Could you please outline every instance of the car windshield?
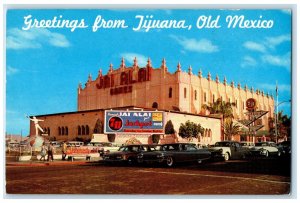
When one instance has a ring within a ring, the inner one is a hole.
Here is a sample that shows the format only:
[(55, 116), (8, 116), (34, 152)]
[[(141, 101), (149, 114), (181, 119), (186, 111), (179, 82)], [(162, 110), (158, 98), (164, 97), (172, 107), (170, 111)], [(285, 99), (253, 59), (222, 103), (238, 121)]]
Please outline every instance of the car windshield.
[(118, 151), (131, 152), (135, 152), (139, 151), (139, 146), (123, 146), (121, 147), (120, 147)]
[(126, 147), (125, 146), (121, 146), (118, 150), (119, 151), (124, 151), (124, 150)]
[(264, 142), (260, 143), (255, 143), (255, 146), (268, 146), (268, 144)]
[(145, 151), (156, 151), (156, 147), (152, 146), (147, 146), (142, 149)]
[(229, 147), (230, 145), (230, 143), (228, 142), (216, 142), (215, 145), (215, 147)]

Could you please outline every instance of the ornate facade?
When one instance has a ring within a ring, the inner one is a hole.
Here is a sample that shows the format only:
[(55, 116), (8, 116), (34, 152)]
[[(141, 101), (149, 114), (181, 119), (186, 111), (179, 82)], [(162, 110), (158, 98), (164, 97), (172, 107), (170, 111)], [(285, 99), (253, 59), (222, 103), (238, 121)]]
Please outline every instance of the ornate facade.
[(196, 76), (192, 72), (192, 67), (190, 66), (187, 72), (182, 71), (180, 63), (178, 63), (176, 73), (170, 73), (164, 59), (162, 61), (160, 68), (153, 68), (149, 58), (146, 67), (139, 67), (137, 59), (135, 58), (132, 66), (127, 68), (123, 58), (120, 65), (116, 70), (111, 64), (107, 75), (103, 75), (101, 70), (94, 81), (90, 74), (84, 88), (80, 84), (78, 88), (78, 111), (97, 109), (106, 109), (127, 106), (137, 106), (147, 108), (155, 108), (167, 110), (172, 110), (203, 115), (208, 113), (202, 109), (202, 105), (212, 103), (221, 98), (223, 101), (236, 103), (236, 107), (233, 108), (235, 119), (240, 120), (247, 119), (246, 100), (253, 97), (258, 103), (258, 110), (268, 111), (268, 114), (261, 119), (261, 124), (265, 125), (265, 129), (268, 129), (268, 118), (273, 117), (274, 109), (274, 100), (272, 96), (252, 87), (250, 89), (246, 84), (243, 88), (239, 82), (236, 86), (234, 81), (228, 82), (225, 77), (222, 82), (217, 75), (214, 80), (209, 72), (205, 78), (202, 74), (201, 69)]

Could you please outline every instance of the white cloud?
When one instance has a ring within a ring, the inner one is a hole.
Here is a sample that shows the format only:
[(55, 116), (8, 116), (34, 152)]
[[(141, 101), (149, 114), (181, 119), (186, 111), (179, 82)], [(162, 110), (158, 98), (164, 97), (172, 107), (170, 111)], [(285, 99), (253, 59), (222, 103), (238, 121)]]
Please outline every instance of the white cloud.
[(262, 44), (251, 41), (248, 41), (244, 43), (243, 46), (248, 49), (251, 50), (260, 52), (265, 53), (266, 51), (266, 47)]
[(265, 45), (273, 49), (274, 48), (278, 45), (287, 41), (290, 41), (291, 40), (291, 36), (288, 34), (284, 35), (282, 35), (275, 37), (267, 37), (265, 43)]
[(11, 75), (15, 74), (19, 72), (19, 69), (14, 68), (10, 66), (8, 66), (6, 72), (7, 75)]
[[(275, 94), (276, 90), (276, 86), (275, 82), (274, 84), (268, 84), (264, 83), (262, 84), (258, 84), (259, 87), (265, 90)], [(281, 92), (290, 92), (291, 90), (291, 85), (283, 84), (278, 84), (278, 91)]]
[(243, 59), (242, 64), (241, 62), (241, 67), (245, 68), (244, 67), (252, 66), (253, 67), (257, 65), (257, 61), (252, 57), (248, 56), (245, 56)]
[(137, 58), (137, 62), (140, 67), (143, 67), (147, 65), (147, 60), (149, 59), (145, 56), (140, 54), (134, 53), (123, 53), (122, 52), (121, 57), (125, 57), (123, 58), (131, 65), (126, 65), (128, 66), (132, 66), (135, 57)]
[(281, 12), (283, 12), (283, 13), (291, 15), (291, 11), (293, 10), (289, 9), (282, 9)]
[(199, 40), (192, 38), (187, 38), (179, 36), (171, 35), (169, 36), (174, 39), (185, 49), (185, 50), (198, 52), (203, 53), (209, 53), (218, 52), (219, 50), (218, 46), (214, 45), (213, 45), (211, 41), (206, 39), (199, 39)]
[(33, 29), (26, 31), (21, 30), (17, 28), (13, 28), (7, 31), (6, 45), (7, 49), (17, 49), (15, 50), (24, 49), (34, 49), (41, 48), (43, 44), (46, 44), (57, 47), (68, 47), (71, 45), (67, 38), (63, 35), (58, 33), (52, 32), (46, 29)]
[(291, 69), (291, 54), (289, 51), (288, 53), (282, 56), (278, 56), (267, 54), (268, 55), (263, 55), (262, 57), (262, 61), (271, 65), (285, 67), (289, 72)]

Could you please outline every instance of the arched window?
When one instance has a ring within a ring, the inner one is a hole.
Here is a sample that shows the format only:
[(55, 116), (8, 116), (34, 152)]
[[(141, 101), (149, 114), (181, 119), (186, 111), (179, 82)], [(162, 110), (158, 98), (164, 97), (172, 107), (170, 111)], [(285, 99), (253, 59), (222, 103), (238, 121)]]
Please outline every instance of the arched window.
[(81, 128), (82, 127), (78, 126), (78, 135), (82, 135), (81, 132)]
[(197, 100), (197, 91), (195, 90), (194, 92), (195, 100)]
[(90, 126), (86, 125), (86, 135), (89, 135), (89, 127)]
[(209, 129), (208, 132), (208, 137), (211, 137), (211, 129)]
[(169, 91), (169, 98), (172, 98), (172, 88), (170, 86)]
[(58, 127), (58, 134), (61, 135), (61, 129), (62, 128)]
[(215, 95), (213, 95), (213, 104), (215, 101)]
[(61, 129), (62, 133), (63, 136), (65, 134), (65, 130), (63, 126)]
[(82, 126), (81, 125), (82, 135), (85, 135), (86, 134), (85, 129), (85, 128), (86, 127)]
[(157, 102), (153, 102), (152, 107), (153, 108), (158, 108), (158, 103)]
[(206, 96), (206, 92), (204, 92), (204, 102), (206, 102), (207, 101)]
[(50, 135), (50, 128), (48, 126), (47, 131), (48, 135)]
[(186, 98), (187, 94), (187, 90), (188, 89), (184, 88), (184, 98)]
[(65, 127), (65, 135), (68, 135), (68, 127)]

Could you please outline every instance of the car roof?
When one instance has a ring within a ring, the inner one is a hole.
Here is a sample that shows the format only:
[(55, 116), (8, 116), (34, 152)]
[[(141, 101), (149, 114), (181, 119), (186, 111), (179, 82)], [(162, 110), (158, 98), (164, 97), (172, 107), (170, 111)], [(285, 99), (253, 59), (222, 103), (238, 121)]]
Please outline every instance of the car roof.
[(120, 147), (134, 146), (158, 146), (161, 144), (128, 144), (130, 145), (124, 145)]
[(225, 142), (229, 143), (227, 142), (234, 143), (240, 143), (236, 141), (219, 141), (215, 143), (227, 143)]

